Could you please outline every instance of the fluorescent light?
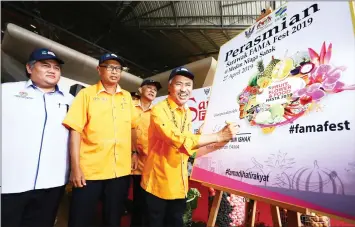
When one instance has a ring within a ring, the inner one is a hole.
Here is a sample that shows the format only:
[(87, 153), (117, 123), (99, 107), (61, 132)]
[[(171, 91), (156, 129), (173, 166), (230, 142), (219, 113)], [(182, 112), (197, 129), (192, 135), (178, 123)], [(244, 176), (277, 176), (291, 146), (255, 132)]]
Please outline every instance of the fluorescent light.
[(35, 28), (37, 27), (31, 24), (30, 26), (34, 28)]

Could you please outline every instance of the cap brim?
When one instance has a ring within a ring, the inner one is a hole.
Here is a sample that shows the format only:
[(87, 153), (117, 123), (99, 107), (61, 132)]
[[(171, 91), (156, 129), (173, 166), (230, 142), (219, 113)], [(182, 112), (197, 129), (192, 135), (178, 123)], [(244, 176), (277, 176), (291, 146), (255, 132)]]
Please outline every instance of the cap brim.
[(120, 63), (122, 67), (125, 67), (126, 65), (124, 61), (122, 61), (124, 60), (116, 57), (111, 56), (113, 57), (109, 57), (107, 58), (102, 62), (109, 60), (115, 60)]
[(142, 86), (147, 85), (152, 85), (156, 86), (157, 90), (160, 90), (162, 87), (160, 83), (161, 82), (154, 81), (156, 82), (148, 82), (142, 85)]
[(36, 60), (36, 61), (45, 60), (55, 60), (60, 64), (64, 64), (64, 61), (59, 58), (54, 56), (52, 57), (45, 56), (41, 58)]
[(192, 80), (194, 80), (194, 76), (195, 78), (194, 74), (190, 73), (192, 72), (184, 71), (178, 71), (180, 72), (176, 72), (171, 78), (171, 79), (176, 76), (179, 75), (184, 76)]

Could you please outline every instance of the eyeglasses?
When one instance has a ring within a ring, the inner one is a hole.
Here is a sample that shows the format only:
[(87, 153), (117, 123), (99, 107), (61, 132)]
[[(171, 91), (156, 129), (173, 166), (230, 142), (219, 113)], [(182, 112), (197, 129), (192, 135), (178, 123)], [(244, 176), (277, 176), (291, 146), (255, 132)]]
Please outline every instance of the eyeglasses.
[(122, 67), (120, 66), (104, 65), (100, 65), (100, 67), (102, 67), (106, 68), (106, 70), (110, 72), (111, 71), (117, 70), (115, 71), (119, 72), (122, 72)]

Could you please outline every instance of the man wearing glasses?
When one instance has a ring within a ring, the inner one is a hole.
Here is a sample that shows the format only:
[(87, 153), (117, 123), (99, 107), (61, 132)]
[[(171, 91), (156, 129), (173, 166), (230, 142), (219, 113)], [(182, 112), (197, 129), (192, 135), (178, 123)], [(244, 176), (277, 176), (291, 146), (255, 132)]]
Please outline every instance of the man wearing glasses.
[(114, 54), (109, 53), (100, 57), (97, 69), (101, 80), (97, 84), (81, 90), (75, 98), (63, 124), (70, 129), (70, 146), (71, 168), (70, 181), (73, 185), (72, 198), (70, 210), (68, 227), (86, 226), (93, 226), (92, 219), (95, 215), (98, 202), (101, 198), (103, 203), (103, 222), (104, 226), (120, 226), (120, 221), (125, 209), (124, 205), (127, 197), (130, 180), (131, 168), (131, 129), (133, 128), (134, 110), (130, 93), (122, 89), (119, 85), (124, 60)]

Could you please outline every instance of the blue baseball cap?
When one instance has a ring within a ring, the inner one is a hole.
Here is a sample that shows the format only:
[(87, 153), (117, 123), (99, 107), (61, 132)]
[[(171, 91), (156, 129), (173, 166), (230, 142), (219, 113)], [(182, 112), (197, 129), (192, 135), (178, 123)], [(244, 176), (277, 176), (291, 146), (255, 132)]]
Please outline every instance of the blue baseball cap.
[(173, 69), (169, 77), (169, 81), (175, 77), (175, 76), (179, 75), (187, 77), (191, 79), (192, 80), (194, 80), (194, 74), (187, 69), (188, 68), (182, 67), (178, 67), (174, 69)]
[(64, 63), (59, 57), (58, 58), (54, 52), (46, 48), (38, 48), (40, 49), (35, 49), (31, 54), (29, 58), (29, 62), (34, 61), (38, 61), (51, 59), (55, 60), (60, 64), (64, 64)]
[(102, 55), (99, 60), (99, 64), (102, 64), (104, 61), (109, 60), (114, 60), (118, 61), (121, 65), (123, 68), (125, 65), (124, 60), (120, 57), (113, 53), (107, 53), (103, 55)]
[(160, 90), (162, 87), (160, 83), (160, 82), (150, 79), (147, 79), (142, 82), (141, 87), (145, 85), (152, 85), (156, 86), (157, 90)]

